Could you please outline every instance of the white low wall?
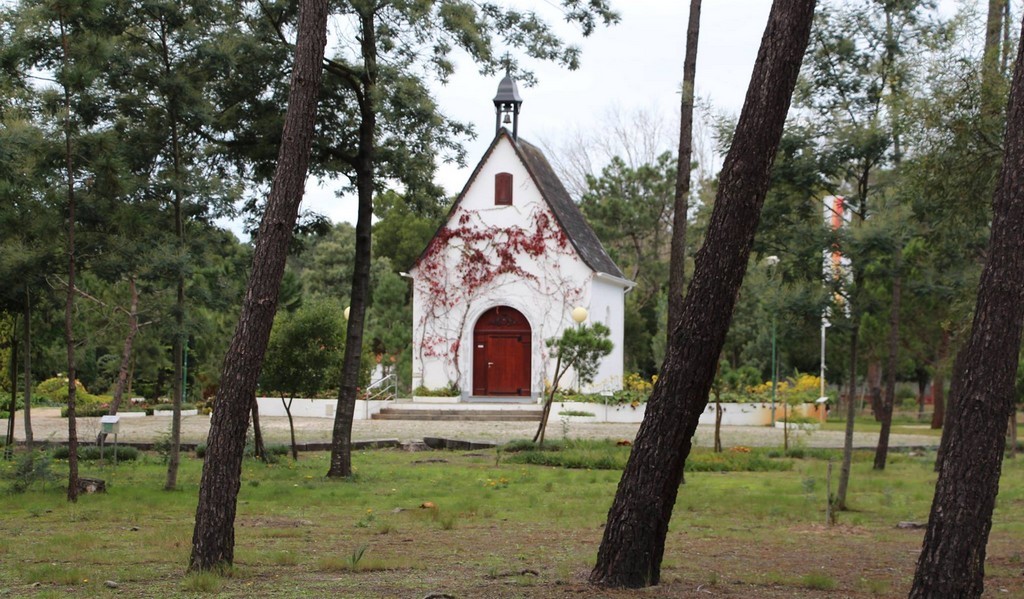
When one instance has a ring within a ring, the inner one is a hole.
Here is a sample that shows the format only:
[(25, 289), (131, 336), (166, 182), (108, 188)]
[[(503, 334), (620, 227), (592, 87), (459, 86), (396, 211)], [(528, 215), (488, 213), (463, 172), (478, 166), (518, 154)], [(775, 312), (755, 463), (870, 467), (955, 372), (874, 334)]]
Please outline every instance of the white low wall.
[[(573, 421), (581, 422), (639, 423), (643, 419), (647, 404), (641, 404), (634, 408), (629, 405), (609, 405), (580, 402), (557, 402), (552, 405), (552, 419), (560, 418), (563, 411), (593, 413), (593, 417), (571, 416)], [(771, 403), (722, 403), (722, 425), (733, 426), (771, 426)], [(699, 425), (713, 425), (715, 421), (715, 405), (710, 402), (700, 417)], [(812, 404), (803, 404), (797, 408), (790, 408), (790, 413), (805, 416), (817, 416), (816, 406)], [(776, 420), (783, 418), (782, 406), (776, 404)]]
[[(580, 402), (556, 402), (552, 405), (551, 420), (557, 420), (565, 411), (588, 412), (594, 416), (570, 416), (573, 422), (641, 423), (646, 411), (646, 404), (641, 404), (634, 408), (629, 405), (610, 405)], [(771, 426), (771, 403), (723, 403), (722, 425), (731, 426)], [(294, 398), (291, 405), (292, 417), (323, 418), (334, 418), (337, 404), (337, 399), (316, 399)], [(428, 410), (436, 409), (493, 410), (507, 410), (511, 409), (534, 410), (538, 408), (538, 404), (528, 404), (402, 403), (401, 408)], [(354, 420), (368, 419), (383, 408), (394, 405), (393, 401), (375, 401), (356, 400)], [(287, 416), (280, 397), (258, 397), (260, 414), (266, 416)], [(792, 415), (818, 416), (816, 404), (804, 404), (789, 410)], [(708, 404), (699, 421), (700, 425), (713, 425), (715, 421), (715, 404)], [(776, 421), (783, 418), (783, 406), (776, 404)]]
[[(292, 400), (290, 409), (293, 417), (334, 418), (336, 412), (338, 399), (316, 399), (296, 398)], [(356, 400), (353, 418), (357, 420), (369, 419), (372, 415), (379, 412), (382, 408), (392, 404), (394, 402), (379, 400), (370, 401)], [(260, 415), (271, 416), (288, 416), (280, 397), (257, 397)]]

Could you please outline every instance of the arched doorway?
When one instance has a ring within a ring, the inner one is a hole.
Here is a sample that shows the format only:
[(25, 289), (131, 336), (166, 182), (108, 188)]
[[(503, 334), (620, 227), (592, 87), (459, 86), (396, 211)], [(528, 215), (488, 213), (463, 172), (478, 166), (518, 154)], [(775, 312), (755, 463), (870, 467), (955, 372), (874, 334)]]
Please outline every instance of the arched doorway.
[(482, 396), (531, 396), (531, 328), (523, 313), (506, 306), (499, 306), (486, 311), (478, 320), (474, 328), (473, 395)]

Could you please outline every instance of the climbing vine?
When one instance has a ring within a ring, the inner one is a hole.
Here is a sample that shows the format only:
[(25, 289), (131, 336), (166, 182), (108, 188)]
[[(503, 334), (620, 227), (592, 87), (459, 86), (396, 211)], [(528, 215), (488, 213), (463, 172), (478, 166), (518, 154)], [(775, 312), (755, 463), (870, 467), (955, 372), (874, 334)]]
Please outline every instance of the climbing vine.
[(442, 360), (449, 381), (461, 387), (460, 347), (470, 314), (470, 305), (489, 296), (497, 298), (515, 284), (527, 284), (532, 297), (543, 297), (547, 300), (529, 300), (532, 306), (546, 309), (540, 325), (549, 320), (553, 309), (558, 311), (556, 322), (582, 298), (582, 281), (565, 273), (564, 266), (580, 261), (568, 238), (547, 207), (539, 206), (528, 215), (526, 226), (486, 224), (480, 212), (457, 208), (448, 224), (439, 230), (418, 263), (417, 290), (421, 299), (422, 312), (419, 316), (420, 338), (417, 342), (421, 365), (424, 357)]

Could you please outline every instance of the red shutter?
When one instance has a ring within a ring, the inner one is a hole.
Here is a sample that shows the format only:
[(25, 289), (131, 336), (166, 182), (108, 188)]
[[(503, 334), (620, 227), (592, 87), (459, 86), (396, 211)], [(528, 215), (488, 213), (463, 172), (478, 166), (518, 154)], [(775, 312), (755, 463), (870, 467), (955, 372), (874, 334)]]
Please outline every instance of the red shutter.
[(513, 177), (511, 173), (503, 172), (495, 175), (495, 205), (512, 205), (513, 191)]

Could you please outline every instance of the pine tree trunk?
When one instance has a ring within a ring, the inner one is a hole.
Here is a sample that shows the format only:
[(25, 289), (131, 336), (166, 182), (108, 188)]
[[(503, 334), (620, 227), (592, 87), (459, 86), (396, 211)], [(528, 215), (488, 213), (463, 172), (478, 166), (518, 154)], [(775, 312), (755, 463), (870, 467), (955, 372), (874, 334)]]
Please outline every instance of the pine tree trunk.
[(854, 433), (856, 413), (857, 382), (856, 375), (857, 370), (860, 317), (858, 307), (854, 304), (853, 309), (850, 345), (850, 368), (846, 420), (844, 438), (844, 449), (835, 503), (836, 510), (842, 511), (847, 509), (846, 496), (852, 468), (852, 458)]
[(359, 149), (355, 164), (358, 205), (355, 254), (350, 305), (338, 405), (333, 426), (330, 465), (327, 476), (333, 478), (346, 478), (352, 476), (351, 455), (351, 431), (358, 389), (366, 310), (369, 300), (369, 284), (371, 261), (372, 205), (374, 190), (376, 111), (375, 103), (377, 76), (375, 28), (373, 10), (359, 8), (361, 29), (361, 51), (365, 66), (361, 76)]
[(950, 342), (950, 333), (944, 328), (934, 365), (933, 390), (933, 413), (931, 423), (931, 429), (942, 429), (944, 424), (945, 412), (945, 382), (944, 371), (946, 360), (949, 354)]
[(723, 451), (721, 439), (721, 425), (723, 413), (720, 401), (716, 398), (716, 413), (714, 439), (714, 451), (719, 454)]
[(119, 367), (118, 376), (108, 413), (112, 415), (117, 414), (128, 384), (132, 353), (133, 341), (139, 330), (138, 319), (138, 293), (135, 276), (131, 274), (128, 279), (130, 294), (130, 302), (128, 314), (128, 331), (123, 344), (121, 360)]
[(189, 571), (203, 571), (232, 565), (234, 553), (234, 523), (249, 409), (269, 338), (290, 241), (305, 186), (310, 150), (314, 133), (318, 96), (321, 85), (328, 7), (327, 0), (301, 0), (298, 32), (288, 105), (274, 179), (255, 245), (252, 269), (239, 320), (224, 362), (218, 399), (212, 417), (197, 506)]
[(685, 285), (686, 251), (686, 238), (688, 201), (691, 185), (692, 141), (696, 63), (700, 22), (701, 0), (691, 0), (689, 9), (681, 100), (680, 127), (674, 200), (673, 228), (671, 241), (669, 286), (667, 308), (667, 334), (674, 330), (679, 321)]
[[(4, 460), (11, 460), (13, 456), (15, 419), (17, 395), (17, 356), (18, 342), (16, 332), (13, 332), (11, 340), (11, 351), (9, 367), (9, 373), (11, 384), (11, 393), (9, 401), (7, 429), (6, 431), (3, 454)], [(13, 322), (13, 330), (16, 331), (16, 317)]]
[(881, 422), (883, 409), (883, 397), (881, 385), (882, 373), (881, 363), (876, 359), (872, 359), (867, 366), (867, 373), (866, 377), (870, 395), (872, 415), (876, 422)]
[(265, 463), (269, 463), (269, 457), (267, 454), (262, 434), (259, 416), (259, 411), (258, 402), (254, 394), (251, 404), (251, 416), (254, 434), (254, 456)]
[(616, 587), (641, 587), (658, 583), (668, 527), (694, 431), (705, 408), (748, 259), (769, 182), (773, 162), (808, 39), (815, 4), (814, 0), (776, 0), (772, 7), (732, 145), (722, 169), (719, 189), (702, 250), (696, 256), (694, 275), (684, 302), (679, 325), (673, 330), (667, 354), (609, 513), (591, 582)]
[(997, 494), (1005, 441), (1005, 426), (1015, 400), (1015, 382), (1024, 316), (1024, 144), (1024, 46), (1020, 47), (1011, 89), (1005, 138), (1003, 164), (994, 197), (989, 253), (979, 284), (976, 310), (969, 339), (956, 359), (948, 422), (943, 439), (943, 456), (930, 515), (910, 594), (911, 598), (957, 597), (970, 599), (982, 595), (986, 549)]
[(289, 398), (285, 403), (285, 399), (282, 395), (282, 403), (288, 419), (289, 425), (291, 448), (292, 457), (294, 461), (298, 461), (298, 453), (295, 432), (293, 418), (291, 411), (291, 407), (293, 398)]
[(895, 398), (896, 372), (898, 365), (899, 335), (902, 277), (899, 271), (899, 256), (897, 256), (897, 271), (893, 278), (892, 283), (888, 346), (888, 356), (886, 368), (886, 383), (881, 415), (881, 428), (873, 465), (874, 470), (885, 470)]
[[(181, 407), (183, 401), (184, 375), (184, 345), (187, 341), (187, 335), (184, 328), (185, 298), (185, 274), (180, 263), (176, 272), (175, 326), (173, 346), (173, 358), (174, 380), (172, 384), (172, 421), (169, 456), (165, 490), (172, 490), (176, 488), (177, 474), (180, 463)], [(184, 262), (187, 251), (185, 246), (183, 180), (179, 131), (178, 98), (176, 86), (165, 98), (171, 137), (171, 153), (173, 173), (173, 182), (172, 191), (175, 235), (178, 247), (179, 259)], [(166, 20), (161, 18), (160, 25), (161, 56), (165, 77), (172, 79), (175, 73), (168, 40)]]
[(31, 335), (31, 302), (29, 289), (26, 285), (25, 292), (25, 299), (23, 315), (23, 341), (24, 345), (23, 356), (23, 370), (24, 384), (23, 397), (24, 409), (23, 416), (26, 447), (31, 450), (34, 443), (31, 421), (31, 406), (32, 398), (31, 394), (32, 384)]
[[(67, 244), (68, 280), (65, 304), (65, 339), (69, 385), (67, 403), (69, 458), (69, 474), (67, 494), (68, 501), (77, 502), (78, 492), (78, 470), (76, 414), (76, 366), (73, 321), (76, 275), (75, 236), (76, 203), (74, 173), (75, 174), (71, 116), (71, 92), (66, 81), (63, 86), (65, 118), (64, 127), (67, 215)], [(66, 73), (70, 62), (67, 26), (62, 12), (59, 23), (62, 43), (62, 68)]]

